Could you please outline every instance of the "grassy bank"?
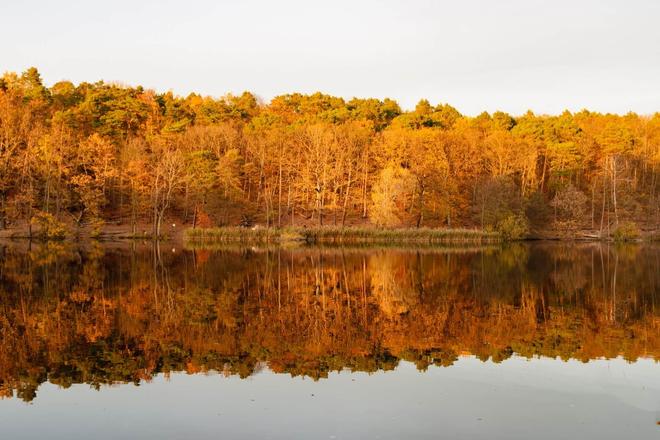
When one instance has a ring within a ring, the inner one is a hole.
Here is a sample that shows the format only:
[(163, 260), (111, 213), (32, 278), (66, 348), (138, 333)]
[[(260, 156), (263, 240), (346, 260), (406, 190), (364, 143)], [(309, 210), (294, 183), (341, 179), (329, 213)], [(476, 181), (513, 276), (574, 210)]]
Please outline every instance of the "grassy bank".
[(184, 236), (185, 240), (190, 243), (249, 243), (262, 244), (266, 243), (347, 244), (406, 244), (410, 243), (423, 244), (483, 243), (492, 243), (501, 241), (498, 233), (467, 229), (435, 229), (427, 228), (405, 229), (382, 229), (362, 227), (341, 228), (328, 226), (313, 228), (258, 228), (254, 229), (237, 227), (203, 228), (189, 229), (185, 231)]

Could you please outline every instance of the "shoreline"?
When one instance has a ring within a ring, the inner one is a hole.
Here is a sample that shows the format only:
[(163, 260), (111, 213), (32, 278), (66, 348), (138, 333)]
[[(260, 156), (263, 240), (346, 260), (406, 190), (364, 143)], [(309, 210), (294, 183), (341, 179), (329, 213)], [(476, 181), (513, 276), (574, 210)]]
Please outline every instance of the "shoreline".
[(307, 228), (303, 227), (269, 228), (253, 228), (231, 227), (186, 229), (183, 234), (184, 242), (192, 244), (234, 243), (261, 244), (333, 244), (337, 245), (346, 244), (400, 244), (411, 243), (423, 245), (428, 244), (491, 243), (498, 243), (502, 241), (499, 233), (468, 229), (433, 229), (429, 228), (407, 229), (384, 229), (368, 227), (347, 227), (343, 228), (331, 226)]
[[(45, 238), (36, 233), (30, 236), (27, 228), (22, 227), (0, 230), (0, 240), (44, 242), (71, 241), (125, 242), (140, 241), (184, 242), (192, 245), (215, 244), (283, 244), (287, 245), (328, 244), (334, 245), (351, 244), (367, 245), (400, 244), (433, 245), (471, 243), (484, 244), (493, 244), (506, 242), (499, 233), (477, 229), (459, 228), (397, 228), (391, 229), (366, 226), (349, 226), (344, 228), (335, 226), (266, 228), (258, 227), (249, 228), (237, 226), (202, 228), (183, 227), (169, 230), (157, 240), (145, 230), (135, 233), (125, 228), (115, 226), (104, 228), (98, 236), (93, 236), (86, 228), (59, 238)], [(581, 230), (570, 235), (556, 230), (536, 231), (523, 238), (512, 241), (608, 242), (649, 242), (660, 241), (660, 231), (644, 231), (639, 237), (622, 240), (618, 240), (611, 236), (600, 237), (597, 231)]]

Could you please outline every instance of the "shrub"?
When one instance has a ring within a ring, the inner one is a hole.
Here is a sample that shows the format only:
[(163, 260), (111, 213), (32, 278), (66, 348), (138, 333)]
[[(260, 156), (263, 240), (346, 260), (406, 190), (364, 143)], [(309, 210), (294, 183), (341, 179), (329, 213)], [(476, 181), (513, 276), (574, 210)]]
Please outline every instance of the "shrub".
[(100, 218), (96, 217), (89, 221), (90, 229), (90, 236), (93, 238), (98, 238), (102, 235), (102, 231), (105, 224), (104, 220)]
[(496, 230), (500, 233), (503, 240), (508, 241), (524, 239), (529, 233), (529, 225), (525, 216), (521, 214), (509, 214), (508, 216), (498, 222)]
[(580, 220), (584, 212), (585, 206), (587, 202), (587, 197), (578, 189), (570, 183), (568, 186), (558, 191), (550, 204), (555, 210), (556, 216), (555, 223), (558, 228), (567, 232), (573, 232), (578, 228)]
[(623, 222), (613, 231), (613, 237), (615, 241), (630, 241), (638, 239), (640, 236), (640, 230), (634, 222)]
[(546, 226), (551, 217), (552, 211), (549, 205), (546, 201), (543, 193), (539, 190), (531, 194), (528, 198), (525, 204), (525, 215), (529, 222), (531, 227), (535, 227), (540, 228)]
[(31, 218), (31, 224), (37, 228), (37, 236), (44, 239), (63, 239), (66, 235), (66, 229), (63, 223), (56, 219), (52, 214), (45, 212), (39, 212)]
[(503, 221), (510, 215), (520, 210), (521, 206), (521, 196), (513, 180), (508, 177), (488, 177), (479, 181), (475, 190), (473, 206), (474, 220), (484, 228), (491, 226), (496, 228), (498, 224)]

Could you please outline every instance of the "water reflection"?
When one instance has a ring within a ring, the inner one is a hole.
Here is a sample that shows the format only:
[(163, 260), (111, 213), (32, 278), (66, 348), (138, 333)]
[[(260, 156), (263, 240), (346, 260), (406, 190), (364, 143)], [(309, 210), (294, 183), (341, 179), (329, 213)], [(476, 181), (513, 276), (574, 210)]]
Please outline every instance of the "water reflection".
[(83, 382), (99, 388), (102, 384), (148, 380), (158, 373), (216, 371), (245, 378), (267, 365), (271, 371), (320, 378), (344, 369), (368, 372), (394, 369), (401, 360), (413, 362), (420, 371), (431, 365), (451, 366), (461, 354), (474, 354), (478, 359), (499, 362), (515, 354), (526, 357), (543, 356), (585, 361), (621, 356), (627, 360), (660, 357), (660, 247), (656, 245), (614, 247), (595, 244), (538, 244), (469, 249), (353, 249), (339, 248), (176, 250), (149, 245), (87, 245), (83, 246), (0, 244), (0, 394), (33, 400), (40, 384), (46, 381), (64, 387)]

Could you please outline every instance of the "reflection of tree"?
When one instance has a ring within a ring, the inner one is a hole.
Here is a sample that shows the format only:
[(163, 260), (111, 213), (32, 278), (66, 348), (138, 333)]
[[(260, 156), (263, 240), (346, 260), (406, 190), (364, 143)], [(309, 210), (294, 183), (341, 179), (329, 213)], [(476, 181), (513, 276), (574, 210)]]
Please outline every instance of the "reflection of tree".
[(147, 381), (155, 374), (176, 371), (197, 372), (211, 370), (247, 377), (266, 362), (273, 371), (322, 379), (331, 371), (347, 369), (371, 372), (395, 367), (401, 358), (415, 363), (420, 368), (452, 365), (459, 355), (468, 353), (498, 362), (514, 355), (589, 359), (622, 355), (627, 359), (660, 356), (660, 321), (655, 298), (660, 285), (658, 246), (612, 247), (593, 245), (520, 245), (480, 252), (334, 249), (199, 251), (170, 253), (158, 247), (68, 249), (64, 244), (23, 250), (0, 246), (0, 396), (16, 395), (26, 400), (34, 399), (39, 384), (47, 380), (64, 387), (83, 382), (96, 387), (106, 383)]
[(417, 266), (418, 261), (414, 261), (413, 264), (407, 265), (405, 261), (411, 255), (393, 255), (387, 252), (378, 252), (370, 256), (368, 269), (371, 276), (371, 291), (374, 301), (378, 304), (379, 308), (386, 317), (391, 319), (408, 312), (419, 302), (418, 296), (424, 283), (416, 284), (414, 276), (419, 272), (419, 268), (410, 266)]

